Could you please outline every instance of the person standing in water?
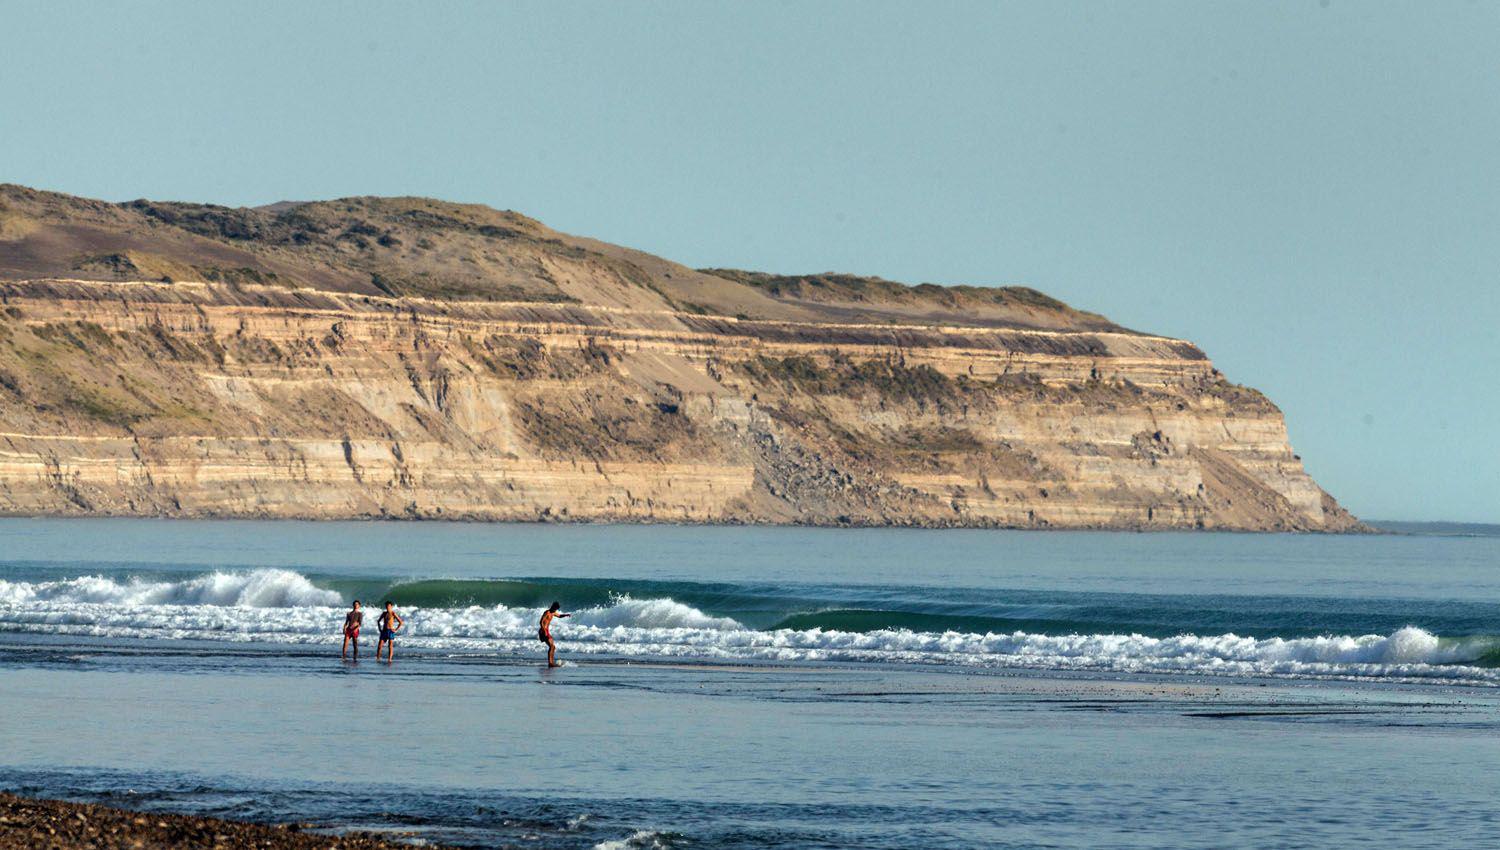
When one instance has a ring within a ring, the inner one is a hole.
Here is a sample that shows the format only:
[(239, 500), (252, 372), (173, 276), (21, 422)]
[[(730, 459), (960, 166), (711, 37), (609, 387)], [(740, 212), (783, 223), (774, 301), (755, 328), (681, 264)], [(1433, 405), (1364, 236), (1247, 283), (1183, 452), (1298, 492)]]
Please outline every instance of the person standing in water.
[(385, 609), (381, 614), (378, 621), (380, 632), (377, 647), (377, 661), (379, 661), (382, 646), (386, 647), (387, 656), (386, 660), (389, 662), (393, 661), (395, 633), (404, 625), (404, 620), (394, 611), (393, 603), (388, 600), (383, 603)]
[(353, 600), (352, 609), (347, 613), (343, 629), (344, 639), (340, 657), (346, 657), (349, 646), (352, 640), (354, 651), (354, 659), (358, 661), (359, 645), (359, 633), (362, 623), (362, 613), (360, 600)]
[(548, 665), (550, 669), (560, 666), (556, 661), (555, 656), (556, 647), (550, 632), (550, 626), (553, 618), (565, 618), (572, 615), (565, 613), (560, 613), (560, 602), (554, 601), (549, 608), (541, 616), (539, 626), (538, 639), (548, 646)]

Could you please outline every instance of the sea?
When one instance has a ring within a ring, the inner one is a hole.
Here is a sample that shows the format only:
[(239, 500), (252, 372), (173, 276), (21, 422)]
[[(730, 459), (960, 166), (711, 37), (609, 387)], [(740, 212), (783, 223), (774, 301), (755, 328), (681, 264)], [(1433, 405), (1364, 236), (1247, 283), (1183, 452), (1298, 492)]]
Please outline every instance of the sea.
[[(1492, 526), (1386, 526), (1400, 533), (1349, 536), (961, 530), (15, 518), (0, 520), (0, 790), (138, 809), (295, 824), (320, 832), (375, 831), (415, 844), (542, 848), (1161, 848), (1500, 847), (1500, 531)], [(389, 663), (375, 659), (375, 616), (388, 599), (405, 621)], [(572, 616), (553, 625), (563, 667), (548, 670), (536, 623), (553, 600)], [(353, 599), (366, 610), (358, 660), (341, 658), (341, 624)]]

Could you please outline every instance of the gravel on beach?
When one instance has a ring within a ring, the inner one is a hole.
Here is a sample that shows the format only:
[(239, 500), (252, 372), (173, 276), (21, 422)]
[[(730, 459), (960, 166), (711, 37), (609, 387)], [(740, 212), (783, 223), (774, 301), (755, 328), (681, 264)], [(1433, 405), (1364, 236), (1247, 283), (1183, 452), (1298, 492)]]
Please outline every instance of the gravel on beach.
[(33, 799), (0, 792), (0, 850), (56, 850), (162, 848), (270, 848), (276, 850), (411, 850), (412, 845), (365, 833), (333, 835), (310, 833), (298, 824), (264, 825), (191, 816), (134, 812), (97, 805)]

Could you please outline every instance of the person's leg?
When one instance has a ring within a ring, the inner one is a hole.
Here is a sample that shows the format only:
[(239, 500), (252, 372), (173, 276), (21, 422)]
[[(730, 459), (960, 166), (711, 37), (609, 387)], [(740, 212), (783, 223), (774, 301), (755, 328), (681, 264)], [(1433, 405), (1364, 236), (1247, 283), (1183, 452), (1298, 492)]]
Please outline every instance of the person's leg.
[(347, 652), (349, 641), (349, 637), (347, 633), (344, 636), (341, 651), (341, 658), (347, 657)]
[(548, 667), (554, 667), (558, 666), (555, 660), (555, 643), (549, 639), (547, 643), (548, 647)]
[(393, 662), (394, 652), (394, 638), (387, 643), (387, 662), (389, 663)]

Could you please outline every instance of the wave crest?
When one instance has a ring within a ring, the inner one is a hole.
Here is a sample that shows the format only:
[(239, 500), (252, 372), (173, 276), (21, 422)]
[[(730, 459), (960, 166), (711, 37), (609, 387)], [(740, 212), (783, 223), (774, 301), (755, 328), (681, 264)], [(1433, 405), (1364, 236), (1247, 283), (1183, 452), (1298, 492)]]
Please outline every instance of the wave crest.
[(746, 628), (732, 618), (711, 616), (697, 609), (669, 598), (636, 600), (628, 595), (616, 596), (610, 605), (591, 608), (576, 612), (572, 618), (577, 624), (602, 628), (683, 628), (715, 631), (738, 630)]
[[(556, 623), (555, 631), (569, 653), (632, 657), (861, 662), (1192, 674), (1438, 679), (1500, 685), (1500, 672), (1492, 668), (1498, 642), (1484, 637), (1446, 639), (1413, 625), (1381, 634), (1259, 638), (1228, 634), (1160, 637), (1115, 633), (1046, 634), (1027, 631), (885, 628), (854, 630), (805, 625), (757, 630), (666, 596), (645, 599), (619, 594)], [(84, 577), (48, 582), (0, 582), (0, 630), (139, 639), (159, 638), (302, 644), (337, 642), (343, 614), (341, 596), (290, 570), (266, 569), (243, 572), (215, 572), (178, 581)], [(402, 642), (417, 649), (522, 655), (536, 652), (537, 606), (499, 604), (444, 607), (401, 604), (407, 623)], [(275, 617), (246, 617), (244, 608), (281, 608)]]
[(121, 581), (101, 576), (88, 576), (58, 581), (33, 583), (0, 581), (0, 603), (20, 604), (30, 602), (100, 604), (130, 606), (167, 605), (209, 605), (266, 608), (287, 608), (340, 605), (343, 601), (338, 593), (317, 587), (305, 577), (293, 571), (281, 569), (262, 569), (243, 572), (217, 572), (181, 581), (156, 581), (133, 578)]

